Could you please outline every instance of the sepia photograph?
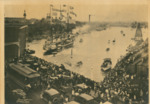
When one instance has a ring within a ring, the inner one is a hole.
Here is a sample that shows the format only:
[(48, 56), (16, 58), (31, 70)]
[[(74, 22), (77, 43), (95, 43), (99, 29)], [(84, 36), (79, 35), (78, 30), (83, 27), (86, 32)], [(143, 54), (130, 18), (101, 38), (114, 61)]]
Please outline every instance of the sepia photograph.
[(6, 3), (4, 6), (4, 59), (4, 104), (149, 104), (149, 88), (148, 41), (148, 4), (132, 3), (97, 3), (93, 1), (92, 3), (74, 2), (56, 2), (26, 3)]

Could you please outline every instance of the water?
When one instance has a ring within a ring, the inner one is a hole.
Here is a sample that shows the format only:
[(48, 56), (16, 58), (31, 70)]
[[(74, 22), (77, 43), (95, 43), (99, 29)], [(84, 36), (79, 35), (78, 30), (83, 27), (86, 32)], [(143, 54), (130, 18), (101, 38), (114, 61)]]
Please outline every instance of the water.
[[(129, 45), (135, 43), (130, 39), (133, 38), (135, 35), (135, 29), (120, 27), (114, 27), (110, 28), (106, 29), (108, 30), (98, 31), (92, 31), (92, 32), (88, 34), (80, 35), (77, 37), (76, 38), (74, 44), (74, 48), (72, 48), (72, 51), (73, 55), (71, 59), (71, 48), (69, 49), (64, 50), (56, 55), (55, 58), (53, 55), (49, 55), (45, 56), (42, 54), (44, 53), (43, 46), (45, 42), (45, 40), (44, 39), (39, 41), (33, 41), (32, 43), (28, 43), (30, 49), (32, 49), (36, 51), (36, 52), (34, 55), (41, 58), (46, 60), (47, 61), (60, 65), (60, 64), (64, 64), (66, 68), (74, 72), (80, 73), (81, 74), (93, 80), (98, 82), (102, 81), (105, 75), (101, 72), (100, 67), (103, 62), (103, 59), (106, 58), (111, 58), (112, 62), (112, 66), (116, 66), (115, 65), (117, 61), (120, 57), (121, 56), (126, 54), (126, 50)], [(142, 30), (143, 34), (143, 39), (145, 40), (147, 36), (147, 30), (145, 29)], [(79, 67), (76, 66), (78, 61), (82, 61), (83, 63), (84, 64)], [(125, 34), (125, 36), (123, 36), (120, 32), (122, 29)], [(110, 48), (110, 52), (109, 50), (107, 53), (106, 48)], [(82, 37), (83, 41), (82, 43), (79, 42)], [(116, 42), (114, 43), (112, 42), (115, 38)], [(108, 40), (110, 40), (110, 43), (108, 43)], [(71, 63), (71, 67), (70, 65)]]

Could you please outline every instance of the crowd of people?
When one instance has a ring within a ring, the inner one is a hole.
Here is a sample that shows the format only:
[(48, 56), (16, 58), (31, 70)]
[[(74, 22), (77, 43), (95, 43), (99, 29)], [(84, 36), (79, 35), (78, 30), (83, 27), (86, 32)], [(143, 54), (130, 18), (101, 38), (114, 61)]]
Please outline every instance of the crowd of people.
[[(129, 53), (117, 63), (113, 70), (109, 70), (111, 71), (104, 74), (107, 74), (102, 82), (96, 82), (88, 78), (85, 78), (84, 76), (74, 72), (72, 72), (65, 68), (66, 67), (62, 64), (59, 66), (52, 63), (44, 60), (35, 56), (30, 55), (26, 54), (22, 57), (18, 59), (14, 59), (14, 62), (20, 62), (27, 65), (28, 66), (36, 71), (40, 74), (40, 83), (39, 87), (43, 90), (48, 89), (53, 87), (54, 88), (60, 90), (61, 86), (66, 86), (73, 89), (71, 93), (72, 95), (76, 93), (86, 93), (94, 97), (96, 101), (100, 102), (98, 103), (103, 103), (107, 101), (117, 104), (119, 102), (127, 104), (133, 104), (131, 103), (140, 104), (138, 103), (143, 104), (148, 103), (148, 76), (140, 77), (135, 73), (128, 73), (127, 70), (127, 66), (132, 62), (130, 61), (134, 62), (133, 58), (134, 54), (130, 53)], [(88, 87), (78, 90), (77, 90), (73, 87), (79, 84), (83, 84), (83, 83)], [(146, 46), (145, 44), (143, 47)], [(80, 91), (83, 90), (85, 91)]]

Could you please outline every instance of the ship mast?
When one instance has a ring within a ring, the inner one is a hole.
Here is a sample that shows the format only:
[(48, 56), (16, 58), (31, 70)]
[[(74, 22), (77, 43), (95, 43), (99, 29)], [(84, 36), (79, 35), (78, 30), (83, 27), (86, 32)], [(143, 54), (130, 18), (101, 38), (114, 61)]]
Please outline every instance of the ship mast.
[(52, 25), (52, 11), (53, 5), (50, 5), (50, 23), (51, 29), (50, 27), (51, 31), (50, 29), (51, 33), (50, 34), (52, 37), (52, 43), (53, 41), (53, 35), (52, 30), (53, 32)]

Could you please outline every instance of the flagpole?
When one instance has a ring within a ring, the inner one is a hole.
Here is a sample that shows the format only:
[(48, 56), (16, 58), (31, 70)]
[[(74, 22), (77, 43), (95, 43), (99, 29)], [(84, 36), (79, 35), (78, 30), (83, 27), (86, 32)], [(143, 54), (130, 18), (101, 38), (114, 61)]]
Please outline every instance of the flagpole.
[(62, 19), (61, 15), (62, 17), (61, 10), (61, 4), (60, 6), (60, 28), (61, 40), (62, 42), (62, 33), (61, 29), (62, 31), (61, 27), (62, 29), (61, 24), (61, 17)]
[(50, 24), (52, 21), (52, 5), (50, 5)]
[[(67, 32), (69, 33), (69, 8), (70, 6), (68, 4), (68, 8), (67, 19), (67, 23), (68, 21), (67, 26)], [(68, 35), (69, 35), (70, 34), (68, 34)], [(68, 36), (67, 35), (67, 37), (68, 37)]]
[(61, 4), (60, 6), (60, 17), (61, 15)]
[(51, 31), (52, 41), (53, 43), (53, 39), (52, 28), (52, 5), (50, 5), (50, 21)]

